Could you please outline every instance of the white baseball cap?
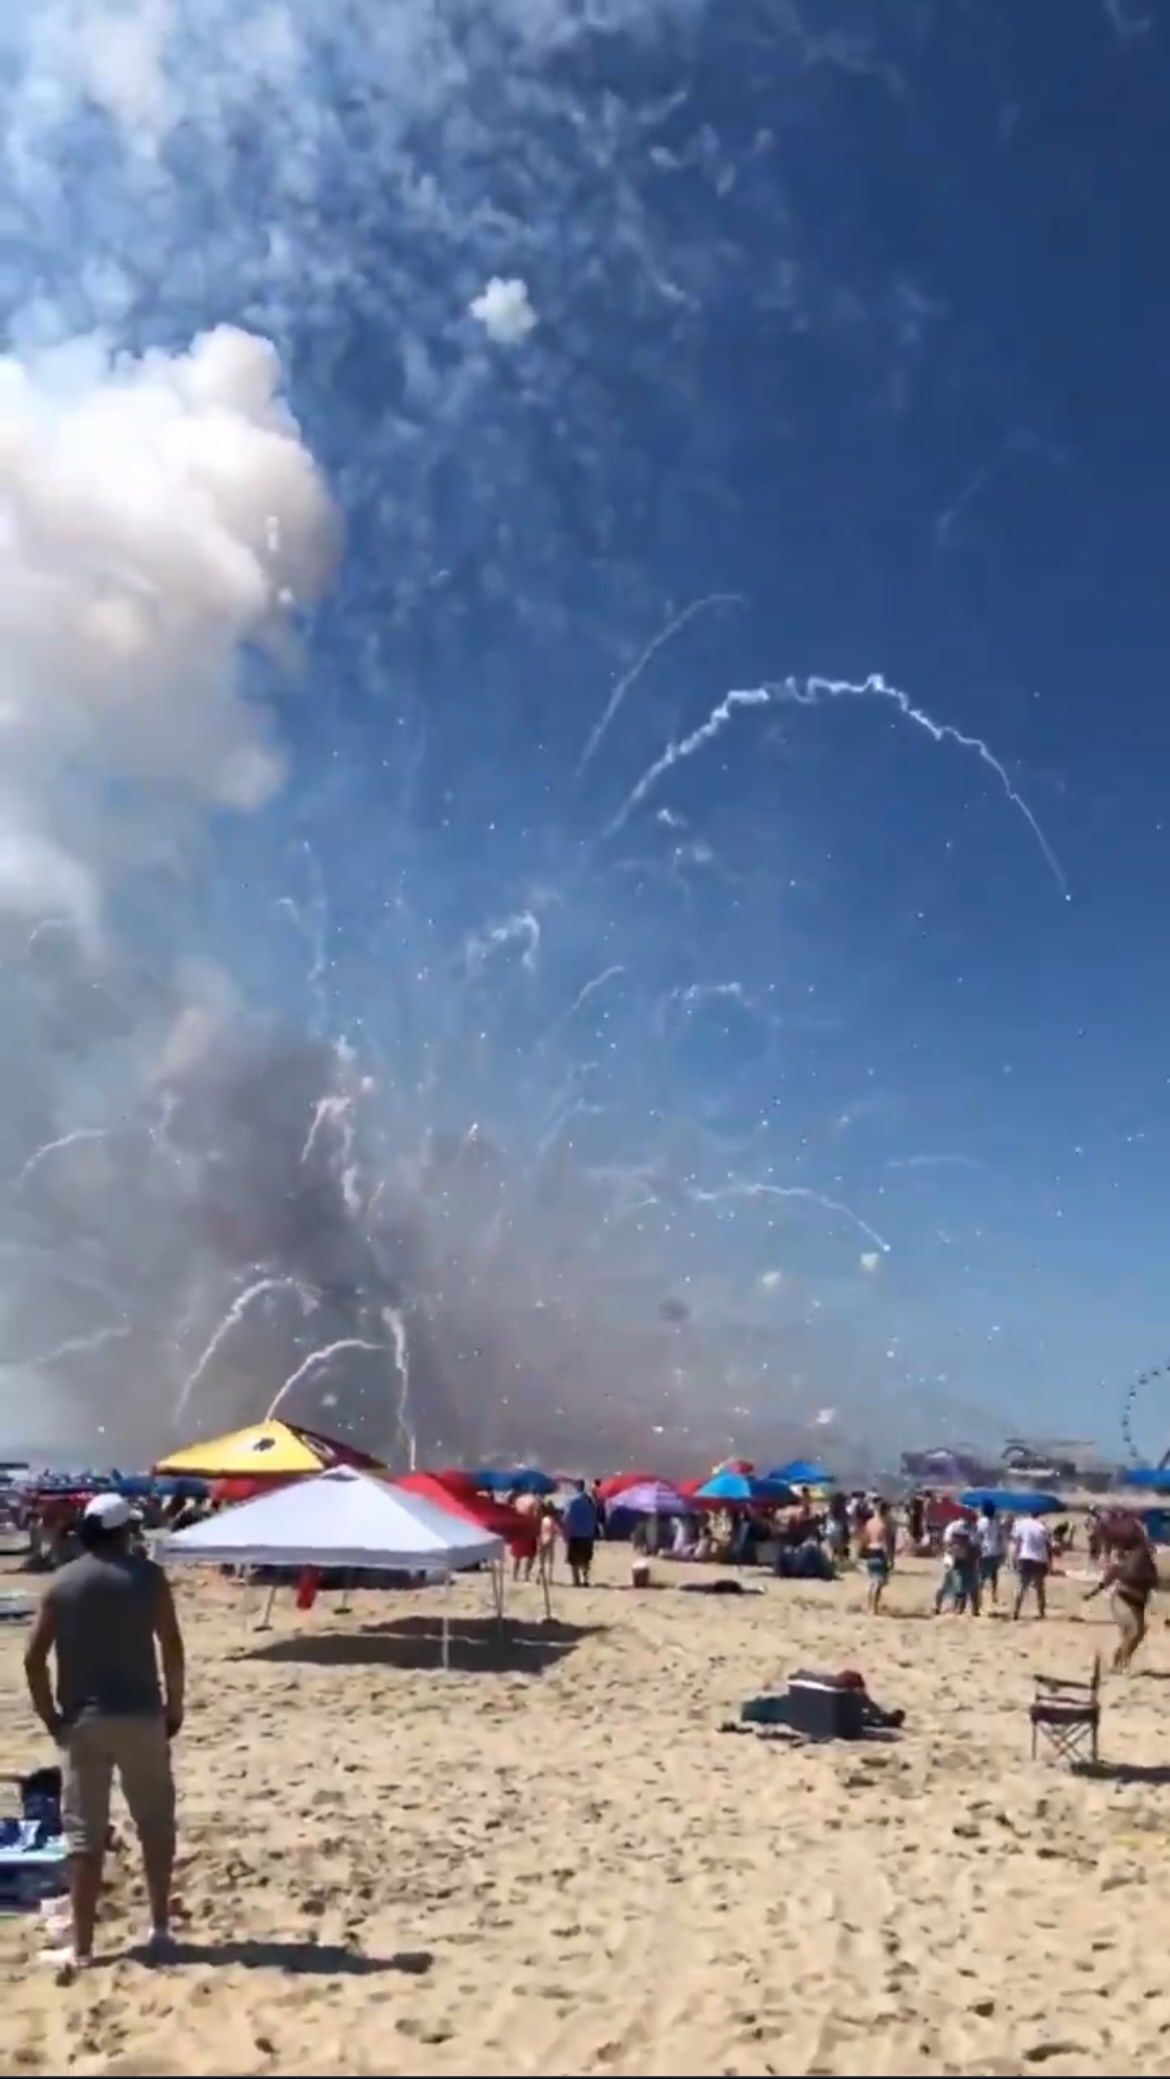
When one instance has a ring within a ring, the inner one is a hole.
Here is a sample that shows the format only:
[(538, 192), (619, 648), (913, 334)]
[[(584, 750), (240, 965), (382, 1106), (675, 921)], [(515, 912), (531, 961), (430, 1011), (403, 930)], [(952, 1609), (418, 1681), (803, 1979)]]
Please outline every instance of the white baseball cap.
[(127, 1527), (130, 1523), (134, 1514), (127, 1499), (114, 1491), (96, 1495), (88, 1502), (83, 1512), (83, 1519), (111, 1532)]

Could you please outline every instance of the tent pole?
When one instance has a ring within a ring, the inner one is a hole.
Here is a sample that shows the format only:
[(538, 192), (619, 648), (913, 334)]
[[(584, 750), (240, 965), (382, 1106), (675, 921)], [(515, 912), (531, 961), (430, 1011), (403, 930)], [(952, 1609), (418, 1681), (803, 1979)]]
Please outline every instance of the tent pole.
[(260, 1630), (266, 1630), (271, 1628), (271, 1614), (277, 1592), (277, 1585), (273, 1584), (270, 1588), (261, 1619), (260, 1623), (256, 1628)]

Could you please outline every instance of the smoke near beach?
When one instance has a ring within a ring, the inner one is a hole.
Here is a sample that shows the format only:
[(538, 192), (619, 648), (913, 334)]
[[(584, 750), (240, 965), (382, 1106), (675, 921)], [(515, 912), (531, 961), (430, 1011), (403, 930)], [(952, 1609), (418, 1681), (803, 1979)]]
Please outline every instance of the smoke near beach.
[[(716, 287), (703, 239), (660, 214), (646, 171), (674, 58), (703, 15), (695, 0), (615, 0), (590, 14), (511, 0), (483, 16), (383, 3), (49, 0), (0, 40), (10, 195), (0, 389), (0, 1042), (0, 1423), (28, 1447), (138, 1460), (278, 1408), (404, 1462), (515, 1451), (597, 1466), (658, 1451), (668, 1467), (758, 1440), (879, 1446), (931, 1392), (905, 1375), (882, 1308), (898, 1245), (885, 1203), (855, 1193), (834, 1149), (787, 1123), (839, 1039), (840, 1014), (797, 975), (776, 892), (788, 869), (733, 852), (672, 788), (722, 730), (701, 714), (775, 705), (795, 727), (820, 694), (894, 694), (883, 682), (788, 681), (730, 695), (739, 594), (665, 598), (616, 539), (614, 513), (643, 493), (631, 457), (600, 444), (620, 372), (588, 348), (600, 296), (673, 326), (684, 373), (689, 303)], [(685, 727), (649, 700), (650, 732), (631, 750), (630, 717), (670, 658), (699, 692)], [(651, 348), (632, 347), (621, 380), (652, 382)], [(620, 44), (632, 84), (615, 94), (604, 67)]]

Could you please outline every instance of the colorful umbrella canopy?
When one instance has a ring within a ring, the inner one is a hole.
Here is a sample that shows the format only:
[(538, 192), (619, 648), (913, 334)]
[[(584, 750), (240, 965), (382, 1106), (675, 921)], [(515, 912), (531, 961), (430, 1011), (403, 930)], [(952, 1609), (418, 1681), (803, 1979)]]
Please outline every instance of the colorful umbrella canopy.
[(835, 1484), (832, 1473), (820, 1462), (809, 1459), (796, 1459), (774, 1469), (768, 1473), (767, 1478), (795, 1488), (831, 1487)]
[(674, 1488), (661, 1480), (643, 1480), (611, 1496), (611, 1505), (616, 1509), (644, 1515), (676, 1515), (689, 1513), (691, 1504)]
[(598, 1491), (603, 1501), (609, 1501), (630, 1488), (647, 1483), (654, 1483), (659, 1477), (655, 1471), (643, 1469), (632, 1469), (609, 1476), (599, 1483)]
[(1128, 1487), (1139, 1487), (1154, 1493), (1163, 1495), (1170, 1494), (1170, 1468), (1162, 1467), (1137, 1467), (1127, 1469), (1122, 1473), (1121, 1484)]
[(783, 1483), (739, 1472), (723, 1471), (717, 1473), (700, 1485), (693, 1498), (701, 1503), (729, 1506), (757, 1506), (780, 1507), (791, 1504), (796, 1498), (790, 1488)]
[(473, 1470), (469, 1476), (477, 1489), (495, 1493), (519, 1493), (545, 1496), (556, 1492), (557, 1481), (537, 1467), (524, 1467), (503, 1469), (492, 1467), (481, 1467)]
[(461, 1519), (475, 1523), (490, 1533), (510, 1541), (517, 1537), (531, 1535), (531, 1524), (519, 1512), (494, 1497), (459, 1491), (442, 1476), (425, 1472), (414, 1472), (395, 1478), (391, 1483), (396, 1487), (417, 1495), (438, 1508), (445, 1509)]
[(962, 1508), (979, 1510), (990, 1503), (998, 1513), (1017, 1515), (1039, 1515), (1059, 1513), (1067, 1507), (1066, 1503), (1057, 1495), (1047, 1492), (1022, 1489), (969, 1488), (959, 1492), (958, 1501)]
[(375, 1459), (304, 1428), (277, 1420), (267, 1421), (172, 1452), (154, 1467), (156, 1474), (180, 1476), (193, 1475), (207, 1479), (284, 1480), (317, 1473), (342, 1463), (370, 1470), (380, 1470)]

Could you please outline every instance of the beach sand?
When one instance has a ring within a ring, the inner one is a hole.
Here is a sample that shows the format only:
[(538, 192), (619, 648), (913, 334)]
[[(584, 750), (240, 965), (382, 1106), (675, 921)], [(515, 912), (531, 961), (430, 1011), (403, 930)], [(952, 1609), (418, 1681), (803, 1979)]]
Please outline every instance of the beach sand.
[[(36, 1916), (0, 1921), (0, 2050), (5, 2071), (131, 2074), (684, 2074), (1164, 2072), (1170, 2068), (1170, 1988), (1159, 1933), (1170, 1909), (1170, 1636), (1158, 1617), (1135, 1676), (1107, 1681), (1102, 1755), (1137, 1773), (1098, 1781), (1028, 1758), (1032, 1671), (1086, 1676), (1095, 1650), (1113, 1645), (1103, 1600), (1081, 1610), (1082, 1581), (1058, 1584), (1048, 1624), (928, 1617), (935, 1569), (904, 1563), (889, 1590), (890, 1615), (868, 1621), (859, 1577), (831, 1585), (767, 1583), (762, 1595), (718, 1599), (678, 1592), (699, 1570), (656, 1566), (661, 1590), (627, 1590), (628, 1552), (604, 1552), (594, 1589), (557, 1588), (554, 1625), (545, 1627), (534, 1587), (511, 1594), (518, 1631), (502, 1643), (487, 1621), (487, 1582), (472, 1577), (453, 1588), (453, 1670), (436, 1666), (441, 1592), (357, 1596), (344, 1616), (331, 1596), (302, 1617), (284, 1595), (269, 1633), (248, 1630), (237, 1588), (218, 1578), (178, 1583), (190, 1657), (189, 1721), (179, 1744), (183, 1961), (154, 1970), (124, 1953), (144, 1928), (143, 1890), (122, 1813), (98, 1967), (66, 1990), (39, 1964)], [(743, 1699), (803, 1665), (862, 1668), (878, 1701), (908, 1713), (897, 1745), (796, 1748), (718, 1730)], [(24, 1700), (21, 1631), (0, 1636), (0, 1770), (49, 1759)]]

